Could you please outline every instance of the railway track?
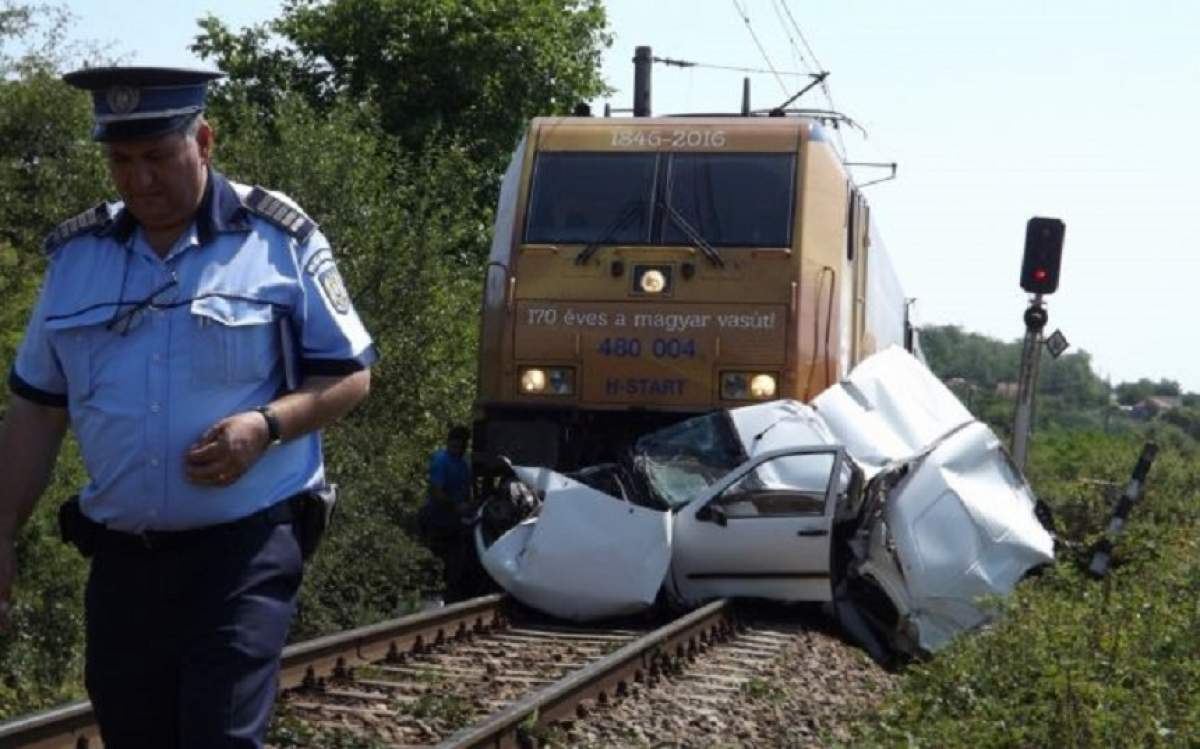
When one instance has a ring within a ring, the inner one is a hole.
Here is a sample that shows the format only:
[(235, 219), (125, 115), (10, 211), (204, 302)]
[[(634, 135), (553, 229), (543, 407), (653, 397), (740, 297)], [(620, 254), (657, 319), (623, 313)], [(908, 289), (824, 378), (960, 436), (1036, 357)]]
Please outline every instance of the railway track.
[[(511, 614), (502, 596), (489, 596), (290, 646), (283, 653), (278, 721), (273, 730), (281, 744), (302, 745), (307, 739), (320, 746), (336, 734), (384, 746), (513, 747), (534, 745), (540, 724), (579, 716), (589, 704), (600, 704), (657, 680), (661, 674), (679, 671), (682, 662), (735, 635), (732, 605), (720, 600), (656, 628), (648, 626), (599, 629), (566, 626)], [(101, 745), (89, 703), (81, 702), (0, 725), (0, 747), (33, 747), (37, 749), (97, 749)]]

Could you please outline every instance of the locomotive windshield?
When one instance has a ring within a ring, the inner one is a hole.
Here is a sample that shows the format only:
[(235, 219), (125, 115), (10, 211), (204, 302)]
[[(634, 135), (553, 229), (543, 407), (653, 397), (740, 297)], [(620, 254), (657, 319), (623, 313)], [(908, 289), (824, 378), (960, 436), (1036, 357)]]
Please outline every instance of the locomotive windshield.
[(791, 242), (792, 211), (795, 200), (795, 155), (786, 153), (677, 153), (665, 154), (610, 152), (604, 153), (552, 152), (540, 154), (535, 165), (525, 239), (529, 243), (540, 243), (692, 245), (680, 218), (711, 246), (789, 246)]
[[(790, 154), (706, 154), (676, 154), (671, 159), (667, 186), (669, 203), (709, 243), (716, 246), (786, 246), (790, 244), (794, 175), (794, 157)], [(664, 222), (662, 244), (687, 244), (688, 238), (676, 222)]]
[(535, 169), (525, 241), (532, 243), (584, 243), (599, 242), (629, 244), (649, 243), (649, 210), (653, 193), (657, 159), (655, 154), (595, 153), (557, 152), (540, 154)]

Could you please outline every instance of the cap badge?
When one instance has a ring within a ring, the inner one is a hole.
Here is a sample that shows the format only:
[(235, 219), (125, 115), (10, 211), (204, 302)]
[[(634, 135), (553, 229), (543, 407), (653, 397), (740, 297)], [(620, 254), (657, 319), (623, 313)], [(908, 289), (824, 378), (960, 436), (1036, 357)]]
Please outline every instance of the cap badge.
[(124, 115), (133, 112), (138, 106), (140, 94), (138, 89), (130, 86), (121, 85), (110, 88), (107, 94), (107, 103), (114, 114)]

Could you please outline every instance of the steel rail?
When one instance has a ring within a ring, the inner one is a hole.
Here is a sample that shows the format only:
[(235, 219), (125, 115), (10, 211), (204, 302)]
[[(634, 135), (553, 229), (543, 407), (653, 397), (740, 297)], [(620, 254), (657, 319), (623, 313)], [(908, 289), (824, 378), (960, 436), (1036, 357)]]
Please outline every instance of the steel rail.
[[(349, 666), (376, 661), (466, 635), (503, 623), (502, 605), (506, 596), (491, 595), (291, 645), (284, 649), (281, 659), (280, 689), (316, 684), (331, 675), (341, 675)], [(91, 703), (84, 700), (0, 724), (0, 749), (98, 749), (102, 746)]]
[(582, 707), (585, 700), (595, 698), (604, 702), (610, 693), (622, 695), (631, 681), (641, 681), (656, 674), (670, 659), (692, 657), (701, 650), (732, 635), (734, 628), (733, 606), (727, 599), (721, 599), (688, 614), (638, 639), (606, 657), (567, 676), (473, 726), (465, 728), (438, 745), (438, 749), (457, 749), (490, 747), (523, 749), (537, 744), (530, 737), (530, 727), (543, 722), (567, 717)]

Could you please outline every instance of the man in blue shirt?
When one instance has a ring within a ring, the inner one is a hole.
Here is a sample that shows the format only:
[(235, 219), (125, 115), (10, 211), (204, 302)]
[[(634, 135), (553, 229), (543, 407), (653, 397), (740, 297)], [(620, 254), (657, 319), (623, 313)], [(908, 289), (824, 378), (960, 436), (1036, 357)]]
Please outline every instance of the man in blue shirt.
[(468, 596), (471, 553), (467, 528), (463, 523), (472, 510), (472, 486), (470, 467), (465, 457), (470, 432), (463, 426), (453, 426), (449, 431), (445, 448), (435, 451), (430, 460), (428, 496), (421, 512), (422, 530), (429, 548), (443, 561), (445, 591), (444, 596), (448, 603)]
[(86, 681), (106, 747), (260, 747), (272, 706), (280, 654), (294, 610), (302, 569), (294, 522), (299, 499), (326, 486), (319, 430), (344, 415), (367, 394), (375, 349), (345, 291), (326, 237), (287, 196), (231, 182), (211, 167), (214, 134), (202, 116), (207, 82), (221, 74), (156, 68), (94, 68), (66, 75), (67, 83), (92, 93), (96, 124), (92, 137), (103, 144), (120, 202), (102, 204), (60, 225), (46, 240), (49, 269), (8, 380), (13, 395), (0, 434), (0, 453), (6, 460), (5, 480), (0, 483), (0, 624), (7, 616), (14, 570), (14, 539), (46, 486), (68, 424), (77, 437), (90, 482), (80, 491), (74, 534), (82, 551), (94, 553), (86, 594)]

